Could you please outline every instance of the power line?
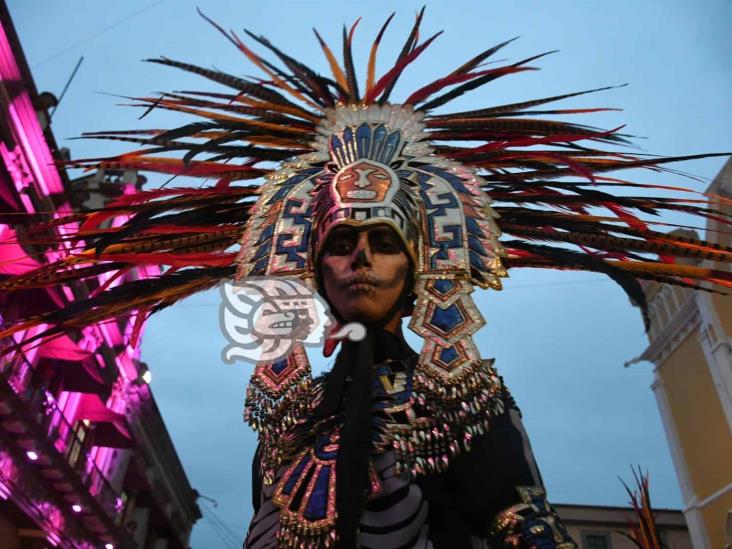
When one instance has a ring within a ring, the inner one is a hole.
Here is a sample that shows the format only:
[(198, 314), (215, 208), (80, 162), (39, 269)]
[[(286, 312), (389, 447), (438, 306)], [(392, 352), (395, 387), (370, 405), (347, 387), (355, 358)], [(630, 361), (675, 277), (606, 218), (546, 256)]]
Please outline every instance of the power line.
[(220, 538), (224, 545), (228, 549), (238, 549), (237, 545), (229, 538), (226, 535), (209, 517), (206, 517), (207, 522), (211, 527), (219, 538)]
[(51, 119), (56, 111), (59, 105), (67, 91), (85, 57), (81, 56), (65, 85), (55, 105), (49, 114), (49, 119)]
[(164, 0), (156, 0), (156, 1), (137, 11), (100, 30), (93, 34), (51, 55), (40, 62), (31, 67), (35, 69), (49, 62), (81, 45), (86, 43), (111, 30), (119, 26), (133, 18), (139, 15), (163, 1)]
[(530, 284), (511, 286), (504, 288), (504, 290), (509, 290), (530, 288), (543, 287), (558, 286), (571, 285), (593, 283), (605, 283), (611, 280), (607, 278), (596, 278), (594, 279), (586, 279), (575, 281), (571, 281), (551, 282), (535, 284)]
[(207, 518), (217, 534), (227, 546), (237, 549), (239, 544), (238, 536), (222, 521), (206, 501), (200, 501), (201, 505), (207, 513)]
[(212, 521), (209, 517), (206, 517), (207, 522), (211, 527), (219, 538), (220, 538), (224, 545), (228, 549), (238, 549), (238, 547), (232, 543), (232, 541), (226, 537), (224, 533), (217, 527), (216, 523)]

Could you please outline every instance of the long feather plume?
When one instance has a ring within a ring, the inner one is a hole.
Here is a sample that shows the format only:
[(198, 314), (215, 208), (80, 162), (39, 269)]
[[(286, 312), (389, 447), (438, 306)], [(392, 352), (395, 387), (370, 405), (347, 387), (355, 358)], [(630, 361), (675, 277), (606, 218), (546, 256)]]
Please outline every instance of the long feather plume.
[[(0, 338), (43, 325), (35, 339), (124, 315), (136, 315), (136, 327), (150, 314), (211, 286), (234, 273), (233, 245), (239, 241), (264, 177), (274, 172), (277, 163), (310, 153), (327, 109), (337, 104), (354, 105), (387, 104), (400, 77), (440, 34), (419, 42), (425, 9), (421, 9), (392, 65), (377, 76), (377, 54), (393, 14), (385, 20), (370, 48), (362, 97), (359, 91), (352, 54), (357, 23), (343, 31), (342, 66), (319, 33), (314, 31), (333, 77), (325, 77), (263, 38), (246, 30), (249, 43), (201, 13), (259, 74), (246, 78), (163, 57), (147, 61), (197, 75), (217, 86), (217, 90), (171, 91), (124, 99), (150, 118), (160, 109), (191, 117), (177, 128), (90, 132), (82, 136), (128, 143), (135, 149), (114, 157), (78, 159), (64, 164), (73, 168), (136, 170), (203, 179), (204, 186), (153, 189), (120, 196), (101, 209), (73, 212), (53, 219), (45, 213), (12, 216), (13, 223), (24, 227), (24, 242), (50, 249), (64, 247), (66, 255), (19, 275), (0, 278), (0, 291), (8, 293), (34, 288), (70, 285), (104, 275), (110, 279), (87, 298), (56, 310), (17, 319), (12, 325), (0, 327)], [(722, 292), (732, 287), (732, 277), (728, 271), (732, 250), (688, 235), (658, 232), (650, 227), (673, 225), (661, 216), (671, 211), (715, 223), (717, 234), (732, 233), (729, 196), (707, 196), (673, 183), (650, 184), (617, 177), (618, 170), (650, 170), (670, 177), (677, 175), (669, 163), (721, 156), (712, 154), (660, 157), (631, 152), (632, 136), (562, 119), (611, 110), (607, 107), (581, 108), (543, 106), (623, 86), (610, 86), (452, 112), (449, 103), (469, 92), (484, 89), (495, 80), (537, 69), (530, 65), (548, 53), (499, 66), (486, 66), (485, 62), (516, 39), (511, 39), (482, 51), (454, 69), (405, 95), (405, 103), (424, 113), (425, 141), (439, 154), (471, 167), (484, 179), (483, 189), (492, 201), (507, 252), (505, 267), (579, 270), (603, 273), (615, 281), (645, 311), (642, 280)], [(169, 266), (168, 270), (150, 279), (119, 283), (131, 269), (149, 264)]]
[(387, 19), (381, 28), (371, 47), (367, 69), (367, 75), (366, 94), (370, 93), (375, 83), (376, 65), (377, 54), (380, 43), (387, 28), (396, 13), (394, 11)]

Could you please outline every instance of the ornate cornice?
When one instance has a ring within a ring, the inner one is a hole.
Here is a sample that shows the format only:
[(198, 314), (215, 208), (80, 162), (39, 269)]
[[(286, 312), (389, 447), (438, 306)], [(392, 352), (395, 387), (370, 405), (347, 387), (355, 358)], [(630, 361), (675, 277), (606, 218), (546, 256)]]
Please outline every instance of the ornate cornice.
[(695, 296), (692, 293), (682, 305), (680, 309), (669, 322), (665, 324), (658, 334), (652, 339), (650, 344), (638, 359), (640, 361), (646, 360), (652, 362), (658, 367), (671, 355), (693, 330), (697, 328), (701, 321), (700, 314)]

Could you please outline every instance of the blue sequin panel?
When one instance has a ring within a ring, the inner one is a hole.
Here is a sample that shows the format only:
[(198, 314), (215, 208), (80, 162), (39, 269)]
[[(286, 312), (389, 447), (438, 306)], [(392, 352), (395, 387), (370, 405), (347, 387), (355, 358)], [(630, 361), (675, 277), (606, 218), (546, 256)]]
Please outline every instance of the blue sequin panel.
[(420, 169), (434, 174), (448, 182), (455, 190), (463, 194), (472, 194), (465, 185), (462, 178), (445, 170), (439, 166), (429, 165), (422, 165)]
[(311, 455), (306, 453), (290, 475), (283, 487), (282, 493), (286, 495), (290, 495), (293, 489), (300, 477), (304, 469), (308, 464), (311, 460)]
[(360, 159), (367, 158), (388, 165), (401, 150), (403, 144), (400, 131), (389, 132), (383, 124), (373, 127), (367, 123), (362, 123), (355, 131), (350, 127), (345, 128), (340, 135), (335, 135), (330, 138), (330, 150), (337, 159), (340, 166), (344, 166)]
[(451, 347), (446, 348), (441, 351), (439, 357), (442, 362), (447, 365), (451, 364), (454, 361), (459, 357), (459, 354), (452, 345)]
[(326, 446), (331, 444), (331, 434), (324, 433), (319, 435), (316, 439), (314, 446), (315, 454), (317, 458), (323, 461), (334, 460), (337, 454), (337, 451), (327, 451), (325, 448)]
[(288, 366), (288, 362), (287, 358), (286, 358), (274, 363), (270, 366), (270, 368), (276, 375), (280, 375), (287, 367)]
[(325, 464), (320, 470), (315, 483), (313, 490), (308, 499), (303, 515), (308, 520), (314, 521), (322, 519), (327, 516), (327, 508), (329, 488), (329, 479), (331, 466)]
[(279, 185), (277, 191), (272, 195), (267, 203), (269, 205), (273, 205), (279, 202), (288, 195), (294, 186), (311, 176), (316, 174), (322, 171), (322, 168), (318, 167), (303, 169)]
[(356, 131), (356, 135), (357, 153), (359, 158), (363, 158), (369, 155), (371, 143), (371, 130), (367, 123), (363, 123), (358, 127)]
[[(462, 248), (464, 243), (463, 228), (461, 220), (455, 220), (447, 210), (453, 210), (460, 207), (459, 201), (455, 195), (449, 192), (440, 194), (436, 197), (440, 203), (433, 202), (427, 192), (433, 187), (430, 181), (432, 174), (423, 172), (416, 172), (418, 182), (420, 186), (420, 196), (427, 212), (427, 234), (429, 239), (428, 246), (436, 251), (428, 258), (430, 269), (436, 269), (438, 260), (449, 260), (449, 249)], [(436, 225), (440, 223), (441, 240), (436, 240)], [(445, 234), (451, 237), (447, 240), (443, 239)], [(447, 221), (458, 221), (447, 225)]]
[(443, 279), (437, 279), (433, 284), (433, 288), (439, 293), (444, 295), (448, 293), (455, 288), (455, 281), (451, 280)]
[(430, 324), (440, 329), (443, 333), (447, 333), (466, 321), (457, 305), (458, 304), (453, 304), (444, 309), (436, 307), (430, 320)]

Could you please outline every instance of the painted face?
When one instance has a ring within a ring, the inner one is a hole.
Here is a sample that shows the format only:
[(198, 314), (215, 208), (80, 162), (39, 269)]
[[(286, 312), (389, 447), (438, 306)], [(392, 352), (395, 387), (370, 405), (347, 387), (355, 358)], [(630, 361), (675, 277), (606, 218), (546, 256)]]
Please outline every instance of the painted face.
[(382, 202), (386, 199), (389, 188), (393, 185), (398, 186), (396, 175), (387, 166), (368, 160), (360, 160), (341, 169), (334, 177), (334, 184), (336, 192), (342, 202)]
[(330, 304), (346, 322), (362, 322), (366, 324), (387, 320), (385, 316), (393, 308), (403, 291), (409, 270), (409, 259), (403, 250), (399, 237), (392, 228), (384, 224), (377, 224), (365, 227), (355, 227), (343, 225), (334, 228), (328, 236), (321, 261), (321, 273), (323, 286)]

